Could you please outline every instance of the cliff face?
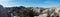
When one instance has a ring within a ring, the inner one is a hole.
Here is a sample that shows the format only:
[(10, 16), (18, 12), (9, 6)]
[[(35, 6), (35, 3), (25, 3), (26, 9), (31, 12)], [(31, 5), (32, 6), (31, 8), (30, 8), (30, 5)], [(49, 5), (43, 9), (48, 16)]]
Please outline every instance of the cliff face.
[(0, 17), (8, 17), (8, 14), (7, 16), (8, 11), (1, 5), (0, 6)]

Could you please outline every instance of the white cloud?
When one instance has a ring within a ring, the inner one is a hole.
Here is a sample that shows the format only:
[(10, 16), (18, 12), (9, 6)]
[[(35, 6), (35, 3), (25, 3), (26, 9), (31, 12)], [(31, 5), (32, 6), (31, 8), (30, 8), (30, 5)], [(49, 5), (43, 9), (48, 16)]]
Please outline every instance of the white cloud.
[(0, 0), (0, 4), (3, 3), (1, 4), (9, 2), (9, 0)]
[(48, 4), (52, 4), (54, 2), (50, 1), (44, 1), (44, 3)]
[(0, 0), (0, 4), (4, 6), (6, 4), (11, 0)]

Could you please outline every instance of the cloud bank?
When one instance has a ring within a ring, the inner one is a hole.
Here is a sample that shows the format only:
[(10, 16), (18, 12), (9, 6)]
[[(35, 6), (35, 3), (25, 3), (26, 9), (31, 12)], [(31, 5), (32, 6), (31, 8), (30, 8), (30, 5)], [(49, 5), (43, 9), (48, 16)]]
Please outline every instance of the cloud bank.
[(4, 5), (6, 4), (11, 0), (0, 0), (0, 5), (6, 6)]

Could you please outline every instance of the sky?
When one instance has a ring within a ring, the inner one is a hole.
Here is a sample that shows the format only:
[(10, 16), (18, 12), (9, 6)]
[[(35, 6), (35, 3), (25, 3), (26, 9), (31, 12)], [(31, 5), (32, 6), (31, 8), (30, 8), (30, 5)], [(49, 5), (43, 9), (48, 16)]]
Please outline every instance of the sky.
[(4, 6), (5, 7), (9, 7), (20, 6), (31, 7), (58, 7), (56, 6), (60, 5), (60, 0), (0, 0), (0, 4)]

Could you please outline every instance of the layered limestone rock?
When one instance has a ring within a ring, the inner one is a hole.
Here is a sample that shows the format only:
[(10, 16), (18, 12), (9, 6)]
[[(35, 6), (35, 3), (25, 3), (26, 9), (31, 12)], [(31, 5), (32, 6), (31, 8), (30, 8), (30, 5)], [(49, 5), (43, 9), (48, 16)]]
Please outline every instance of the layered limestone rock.
[(37, 17), (47, 17), (47, 13), (48, 9), (44, 10), (43, 10), (42, 14), (41, 14)]
[(42, 14), (37, 17), (47, 17), (47, 14)]
[(54, 17), (55, 17), (59, 16), (60, 17), (60, 10), (60, 6), (56, 8), (54, 13)]
[(40, 16), (34, 16), (37, 17), (45, 17), (49, 16), (50, 17), (50, 15), (53, 15), (54, 9), (52, 8), (48, 9), (43, 10), (41, 14), (38, 15)]
[(40, 13), (40, 9), (35, 8), (33, 9), (34, 15), (38, 16)]

